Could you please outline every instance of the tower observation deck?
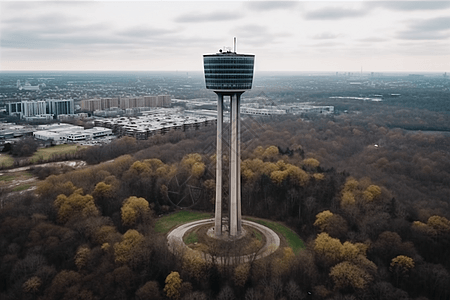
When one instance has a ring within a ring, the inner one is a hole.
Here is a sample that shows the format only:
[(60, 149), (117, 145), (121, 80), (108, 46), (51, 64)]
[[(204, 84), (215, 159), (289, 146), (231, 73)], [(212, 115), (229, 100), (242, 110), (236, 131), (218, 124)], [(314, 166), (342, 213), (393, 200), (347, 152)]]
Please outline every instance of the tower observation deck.
[(207, 89), (211, 89), (218, 92), (223, 91), (244, 91), (252, 88), (254, 61), (254, 55), (244, 54), (238, 54), (234, 52), (220, 52), (216, 54), (208, 54), (204, 55), (204, 67), (206, 87)]
[(240, 97), (244, 92), (252, 87), (254, 64), (254, 55), (248, 54), (239, 54), (229, 51), (224, 52), (218, 51), (220, 53), (203, 55), (204, 61), (204, 68), (206, 88), (214, 91), (218, 96), (218, 102), (217, 109), (218, 113), (217, 122), (216, 189), (215, 214), (215, 224), (214, 229), (216, 237), (222, 237), (222, 195), (223, 183), (222, 176), (223, 154), (222, 142), (223, 136), (223, 102), (224, 96), (230, 97), (230, 118), (231, 122), (230, 155), (230, 189), (229, 193), (230, 197), (229, 202), (228, 231), (230, 237), (236, 237), (240, 235), (242, 231), (241, 220), (241, 186), (240, 155), (240, 136), (239, 132), (240, 124)]

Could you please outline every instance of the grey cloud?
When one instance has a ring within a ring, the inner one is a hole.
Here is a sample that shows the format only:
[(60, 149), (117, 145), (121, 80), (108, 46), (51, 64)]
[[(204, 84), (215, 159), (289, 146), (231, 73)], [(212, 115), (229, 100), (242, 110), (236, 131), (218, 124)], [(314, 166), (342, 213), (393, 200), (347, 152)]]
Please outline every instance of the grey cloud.
[(84, 48), (91, 49), (90, 51), (97, 51), (112, 50), (146, 48), (150, 49), (159, 48), (184, 48), (188, 45), (194, 47), (212, 42), (217, 43), (217, 39), (213, 37), (207, 39), (187, 37), (174, 30), (145, 27), (135, 27), (116, 32), (102, 30), (94, 27), (83, 27), (83, 30), (67, 32), (56, 30), (51, 32), (38, 30), (16, 29), (2, 32), (0, 43), (2, 48), (27, 49), (59, 49), (63, 50)]
[(176, 32), (175, 30), (163, 29), (159, 28), (141, 27), (133, 27), (119, 32), (119, 35), (124, 36), (130, 37), (145, 38), (152, 38), (152, 37), (164, 35), (169, 34)]
[(307, 44), (303, 45), (302, 44), (300, 48), (304, 47), (311, 48), (322, 48), (327, 47), (325, 48), (330, 48), (342, 45), (341, 43), (336, 42), (332, 41), (334, 42), (328, 41), (330, 42), (322, 42), (311, 44)]
[(398, 34), (397, 37), (401, 39), (412, 40), (437, 40), (448, 39), (448, 35), (447, 34), (437, 33), (421, 32), (409, 31), (403, 31)]
[(448, 8), (450, 7), (450, 2), (446, 1), (375, 1), (366, 3), (367, 7), (379, 7), (391, 10), (400, 11), (405, 11), (426, 10), (438, 10)]
[(291, 9), (297, 6), (299, 2), (293, 1), (254, 1), (246, 3), (246, 6), (250, 9), (256, 10), (259, 11), (267, 11), (281, 9)]
[(449, 30), (450, 28), (450, 17), (440, 17), (438, 18), (430, 19), (417, 22), (414, 22), (412, 28), (414, 30), (426, 31), (445, 30)]
[(450, 17), (441, 17), (437, 18), (429, 19), (427, 20), (411, 21), (409, 28), (405, 30), (398, 33), (397, 37), (401, 39), (414, 40), (436, 40), (449, 39), (450, 23)]
[(305, 18), (309, 20), (335, 20), (349, 18), (355, 18), (360, 17), (365, 15), (370, 11), (366, 10), (347, 9), (336, 7), (328, 7), (326, 8), (320, 9), (313, 11), (306, 12)]
[(246, 37), (250, 37), (254, 35), (266, 34), (269, 32), (268, 31), (267, 27), (262, 26), (258, 25), (249, 25), (245, 26), (241, 26), (236, 29), (240, 34), (242, 36)]
[(221, 12), (214, 12), (205, 14), (201, 14), (193, 12), (179, 16), (175, 19), (176, 22), (183, 23), (195, 23), (208, 22), (227, 21), (236, 20), (242, 18), (243, 16), (242, 14), (235, 12), (225, 12), (219, 11)]
[(231, 32), (231, 34), (240, 38), (245, 38), (245, 43), (254, 46), (262, 46), (270, 44), (274, 42), (278, 39), (284, 37), (288, 36), (291, 34), (283, 33), (275, 33), (269, 32), (268, 28), (264, 26), (256, 25), (244, 25), (246, 26), (235, 27)]
[(374, 37), (371, 37), (367, 38), (357, 40), (360, 42), (369, 43), (378, 43), (387, 41), (389, 39), (384, 38)]
[(323, 32), (323, 33), (313, 36), (313, 39), (321, 40), (334, 39), (341, 37), (343, 35), (337, 34), (335, 34), (327, 32)]

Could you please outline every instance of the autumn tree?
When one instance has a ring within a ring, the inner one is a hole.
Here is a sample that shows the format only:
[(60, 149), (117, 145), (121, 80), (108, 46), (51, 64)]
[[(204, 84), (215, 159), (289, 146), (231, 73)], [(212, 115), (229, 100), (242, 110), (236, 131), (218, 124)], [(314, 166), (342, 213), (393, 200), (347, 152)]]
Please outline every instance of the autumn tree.
[(332, 278), (336, 288), (339, 289), (344, 290), (349, 288), (353, 290), (359, 289), (363, 289), (374, 279), (371, 275), (363, 269), (352, 263), (347, 261), (344, 261), (331, 268), (330, 277)]
[(167, 297), (174, 300), (178, 300), (181, 296), (180, 292), (182, 283), (182, 279), (180, 277), (179, 273), (175, 271), (173, 271), (166, 277), (165, 282), (164, 292), (166, 293)]
[(290, 273), (288, 272), (290, 271), (295, 259), (295, 255), (291, 247), (285, 247), (283, 248), (282, 249), (282, 256), (274, 258), (273, 263), (273, 269), (272, 271), (274, 275), (279, 277)]
[(197, 153), (194, 153), (184, 156), (181, 162), (181, 165), (185, 168), (196, 178), (197, 178), (201, 177), (204, 173), (206, 168), (201, 155)]
[(233, 278), (236, 285), (239, 286), (243, 287), (245, 284), (247, 282), (250, 270), (250, 265), (247, 263), (243, 263), (238, 265), (234, 268), (234, 274)]
[(394, 258), (393, 258), (390, 264), (389, 270), (395, 274), (396, 278), (397, 286), (400, 278), (404, 278), (408, 276), (411, 269), (413, 269), (415, 265), (415, 263), (413, 259), (407, 256), (403, 255), (400, 255)]
[(113, 186), (113, 184), (108, 184), (102, 181), (96, 184), (93, 192), (92, 195), (95, 200), (96, 204), (101, 208), (103, 213), (109, 216), (112, 205), (113, 199), (114, 198), (117, 191), (118, 186)]
[(329, 210), (326, 210), (316, 215), (316, 220), (314, 224), (314, 226), (315, 226), (319, 227), (321, 231), (325, 231), (328, 226), (329, 220), (333, 215)]
[(195, 280), (199, 280), (204, 276), (206, 269), (206, 265), (205, 261), (202, 257), (200, 252), (189, 248), (185, 252), (183, 256), (183, 270), (186, 270), (191, 277), (197, 279)]
[(160, 294), (159, 286), (157, 281), (148, 281), (136, 291), (135, 295), (138, 300), (145, 300), (149, 299), (158, 300), (162, 299), (162, 296)]
[(55, 175), (51, 175), (46, 179), (38, 183), (36, 191), (42, 197), (54, 199), (58, 195), (63, 194), (67, 196), (71, 195), (77, 188), (71, 181), (65, 181), (60, 177)]
[(319, 167), (320, 163), (317, 159), (312, 158), (308, 158), (304, 160), (302, 162), (305, 167), (312, 169), (317, 169), (315, 168)]
[(89, 259), (90, 252), (91, 252), (89, 248), (86, 246), (81, 246), (77, 251), (75, 257), (75, 264), (79, 270), (83, 269), (87, 264)]
[(25, 293), (33, 294), (37, 294), (39, 291), (41, 287), (43, 282), (42, 281), (38, 276), (34, 276), (32, 277), (23, 283), (22, 288)]
[(114, 244), (115, 261), (118, 263), (126, 263), (130, 261), (133, 257), (134, 251), (138, 251), (144, 239), (143, 235), (142, 235), (137, 231), (133, 229), (129, 229), (123, 236), (122, 241)]
[(332, 238), (326, 233), (320, 233), (317, 237), (314, 243), (314, 252), (318, 255), (318, 259), (322, 262), (327, 266), (333, 265), (339, 262), (341, 258), (340, 256), (340, 252), (342, 245), (338, 239)]
[(138, 219), (140, 219), (144, 221), (148, 221), (150, 217), (150, 211), (149, 204), (144, 198), (140, 198), (132, 196), (125, 200), (121, 209), (122, 222), (126, 226), (131, 226), (135, 224)]
[(71, 218), (77, 216), (81, 216), (85, 218), (92, 216), (98, 216), (100, 213), (95, 205), (93, 197), (90, 195), (82, 195), (83, 193), (82, 189), (77, 189), (69, 196), (62, 194), (58, 196), (54, 202), (54, 204), (58, 212), (58, 219), (60, 223), (65, 223)]

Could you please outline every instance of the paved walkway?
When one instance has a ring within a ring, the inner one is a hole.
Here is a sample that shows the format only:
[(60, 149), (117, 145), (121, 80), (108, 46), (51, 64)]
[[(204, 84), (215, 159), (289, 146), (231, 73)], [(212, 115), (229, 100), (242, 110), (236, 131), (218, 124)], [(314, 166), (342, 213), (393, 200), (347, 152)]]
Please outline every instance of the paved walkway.
[[(242, 220), (242, 224), (259, 230), (266, 237), (266, 243), (258, 252), (253, 254), (234, 257), (213, 257), (209, 254), (203, 253), (207, 260), (216, 262), (220, 264), (231, 264), (247, 262), (265, 257), (276, 251), (280, 245), (280, 238), (275, 232), (267, 227), (257, 223), (245, 220)], [(183, 242), (183, 237), (186, 232), (196, 227), (209, 224), (214, 225), (214, 219), (205, 219), (184, 224), (179, 226), (168, 233), (167, 237), (169, 250), (173, 253), (181, 253), (187, 249), (192, 250)]]

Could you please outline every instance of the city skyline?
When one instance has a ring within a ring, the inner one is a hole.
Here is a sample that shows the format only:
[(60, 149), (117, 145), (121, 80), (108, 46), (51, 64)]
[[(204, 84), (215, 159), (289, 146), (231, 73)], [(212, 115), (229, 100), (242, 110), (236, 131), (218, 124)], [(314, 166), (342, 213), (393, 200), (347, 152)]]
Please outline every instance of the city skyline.
[(237, 52), (258, 54), (258, 58), (255, 62), (255, 71), (340, 72), (381, 72), (448, 72), (450, 68), (450, 1), (390, 1), (317, 2), (297, 1), (244, 1), (157, 1), (122, 2), (110, 1), (84, 2), (58, 2), (35, 1), (31, 2), (0, 2), (0, 71), (22, 70), (141, 71), (202, 71), (201, 54), (214, 52), (225, 46), (232, 47), (232, 38), (237, 36)]

